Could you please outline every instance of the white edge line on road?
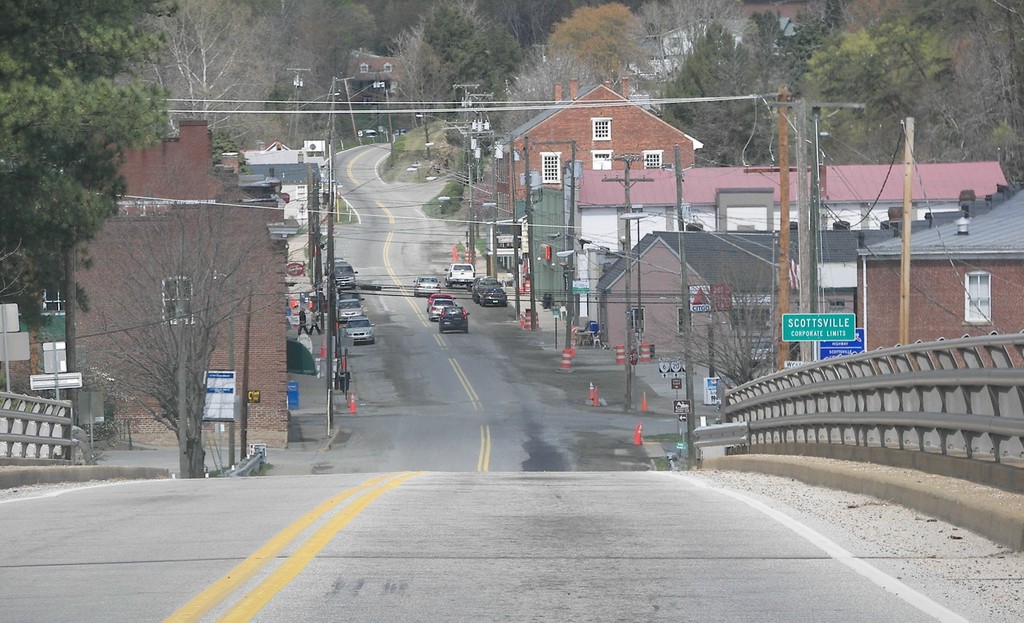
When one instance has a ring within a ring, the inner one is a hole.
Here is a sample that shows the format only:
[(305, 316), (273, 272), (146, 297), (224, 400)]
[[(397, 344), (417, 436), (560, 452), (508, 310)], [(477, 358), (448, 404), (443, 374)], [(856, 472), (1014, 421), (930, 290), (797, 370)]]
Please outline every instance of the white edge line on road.
[(53, 498), (68, 493), (92, 489), (143, 483), (170, 482), (177, 479), (172, 478), (168, 479), (148, 479), (126, 480), (85, 484), (78, 486), (66, 486), (67, 483), (37, 483), (29, 486), (47, 486), (51, 485), (62, 488), (47, 491), (37, 494), (20, 497), (4, 500), (0, 500), (0, 504), (5, 504), (26, 501)]
[(719, 493), (737, 500), (768, 516), (814, 545), (835, 560), (843, 564), (904, 601), (915, 608), (933, 617), (937, 620), (950, 623), (968, 623), (967, 619), (955, 613), (899, 580), (857, 557), (823, 535), (788, 515), (744, 494), (715, 486), (697, 477), (682, 474), (686, 480), (698, 487)]

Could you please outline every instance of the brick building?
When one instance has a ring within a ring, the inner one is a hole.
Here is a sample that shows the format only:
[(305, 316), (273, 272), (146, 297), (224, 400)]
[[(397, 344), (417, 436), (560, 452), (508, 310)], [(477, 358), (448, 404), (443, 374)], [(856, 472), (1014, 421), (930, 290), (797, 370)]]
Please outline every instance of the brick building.
[(661, 169), (674, 163), (674, 148), (679, 145), (681, 152), (681, 167), (686, 168), (694, 165), (694, 150), (703, 147), (700, 142), (660, 119), (638, 102), (630, 100), (630, 79), (623, 77), (621, 81), (621, 93), (614, 92), (609, 81), (580, 93), (577, 80), (570, 80), (568, 99), (563, 97), (561, 83), (554, 86), (554, 105), (511, 132), (499, 141), (503, 157), (497, 176), (498, 207), (508, 212), (515, 201), (525, 197), (520, 181), (526, 166), (525, 139), (529, 137), (530, 170), (540, 173), (542, 185), (558, 188), (562, 185), (565, 165), (571, 158), (571, 143), (575, 142), (577, 159), (585, 170), (623, 170), (625, 162), (615, 159), (625, 155), (637, 155), (642, 159), (633, 165), (633, 169)]
[[(177, 402), (167, 395), (167, 378), (176, 368), (177, 343), (184, 333), (192, 365), (188, 366), (189, 402), (198, 410), (206, 395), (204, 384), (206, 370), (236, 369), (238, 377), (237, 396), (247, 389), (260, 391), (260, 402), (249, 406), (245, 440), (280, 447), (287, 442), (287, 419), (284, 303), (286, 297), (284, 240), (273, 240), (267, 227), (282, 218), (274, 188), (250, 192), (240, 189), (237, 174), (229, 169), (215, 170), (211, 163), (212, 139), (205, 122), (181, 121), (178, 136), (154, 147), (126, 152), (122, 170), (128, 187), (118, 216), (107, 221), (94, 240), (82, 251), (89, 261), (78, 270), (78, 280), (90, 303), (77, 317), (78, 357), (87, 382), (84, 389), (105, 392), (107, 414), (128, 422), (134, 442), (174, 445), (177, 437), (158, 418)], [(169, 324), (168, 304), (175, 305), (174, 292), (187, 291), (188, 321)]]
[[(1008, 333), (1024, 330), (1024, 246), (1024, 220), (1020, 217), (1024, 206), (1024, 195), (1018, 193), (1014, 198), (992, 207), (968, 206), (966, 216), (941, 224), (926, 228), (913, 228), (910, 240), (909, 342), (982, 335), (992, 332)], [(896, 345), (899, 341), (902, 239), (897, 237), (860, 250), (859, 297), (865, 304), (857, 309), (858, 323), (865, 327), (868, 347), (872, 349)]]

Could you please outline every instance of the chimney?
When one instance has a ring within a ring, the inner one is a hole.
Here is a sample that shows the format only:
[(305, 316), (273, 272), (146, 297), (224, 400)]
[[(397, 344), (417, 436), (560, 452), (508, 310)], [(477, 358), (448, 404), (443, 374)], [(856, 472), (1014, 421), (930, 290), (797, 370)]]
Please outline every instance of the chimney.
[(239, 155), (237, 152), (224, 152), (221, 157), (221, 165), (226, 168), (237, 174), (240, 168)]
[(631, 94), (631, 90), (630, 79), (627, 75), (621, 78), (621, 93), (624, 98), (629, 99)]
[(570, 100), (575, 101), (578, 96), (578, 91), (579, 83), (578, 79), (570, 79), (570, 92), (569, 94)]
[(558, 102), (562, 100), (562, 86), (561, 82), (554, 83), (554, 102)]

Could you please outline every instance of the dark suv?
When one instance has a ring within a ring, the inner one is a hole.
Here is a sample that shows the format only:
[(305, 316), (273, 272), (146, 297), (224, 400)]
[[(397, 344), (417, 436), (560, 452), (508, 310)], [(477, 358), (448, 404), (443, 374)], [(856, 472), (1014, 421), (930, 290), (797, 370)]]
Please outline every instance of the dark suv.
[(469, 331), (468, 318), (469, 312), (464, 308), (460, 306), (449, 306), (443, 308), (438, 319), (439, 332), (444, 333), (450, 330), (460, 330), (465, 333)]

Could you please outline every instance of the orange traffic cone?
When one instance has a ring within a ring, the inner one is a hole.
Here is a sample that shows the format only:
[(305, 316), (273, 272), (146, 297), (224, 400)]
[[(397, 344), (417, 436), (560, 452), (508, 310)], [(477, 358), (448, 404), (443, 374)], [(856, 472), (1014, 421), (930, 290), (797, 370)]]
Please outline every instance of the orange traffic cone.
[(635, 429), (634, 436), (634, 445), (643, 445), (642, 436), (642, 423), (638, 423)]
[(646, 396), (646, 392), (643, 392), (642, 396), (641, 405), (641, 411), (645, 414), (648, 410), (648, 405)]
[(592, 405), (596, 407), (600, 405), (599, 390), (595, 385), (592, 400)]
[(595, 387), (593, 383), (589, 383), (588, 401), (593, 402), (594, 400), (595, 391)]
[(354, 414), (357, 412), (356, 407), (355, 397), (354, 393), (349, 393), (349, 413)]

